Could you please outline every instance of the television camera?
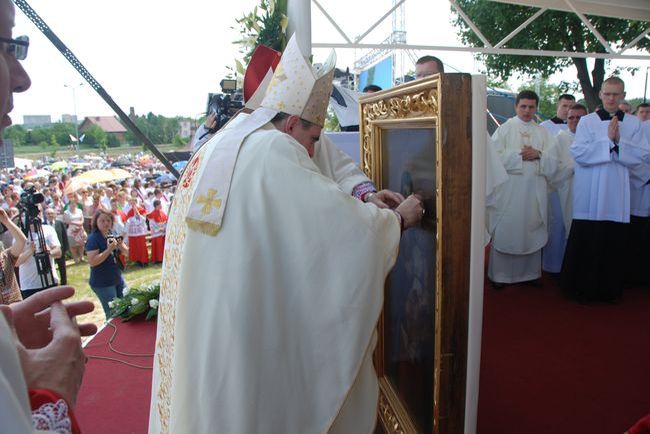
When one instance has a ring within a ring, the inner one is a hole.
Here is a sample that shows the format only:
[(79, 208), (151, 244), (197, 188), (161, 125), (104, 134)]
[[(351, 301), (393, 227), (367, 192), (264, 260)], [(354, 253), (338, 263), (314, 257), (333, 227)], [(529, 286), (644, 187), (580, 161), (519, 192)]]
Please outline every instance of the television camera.
[(222, 93), (216, 94), (209, 94), (206, 115), (215, 114), (216, 124), (214, 128), (209, 129), (209, 133), (213, 134), (225, 125), (232, 117), (235, 113), (244, 107), (243, 95), (242, 92), (237, 90), (237, 84), (236, 80), (230, 79), (223, 79), (220, 83)]
[(22, 231), (35, 246), (34, 258), (36, 262), (37, 272), (41, 281), (41, 289), (51, 288), (57, 284), (54, 277), (50, 256), (43, 232), (42, 223), (41, 210), (38, 205), (45, 201), (42, 193), (36, 191), (35, 187), (33, 186), (24, 190), (20, 197), (20, 200), (17, 206), (20, 212), (20, 221)]

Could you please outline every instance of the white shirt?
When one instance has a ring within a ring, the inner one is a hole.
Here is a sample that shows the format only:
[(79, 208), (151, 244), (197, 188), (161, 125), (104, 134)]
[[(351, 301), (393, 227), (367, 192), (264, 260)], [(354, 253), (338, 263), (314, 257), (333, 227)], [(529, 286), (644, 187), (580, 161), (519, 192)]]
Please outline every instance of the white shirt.
[[(36, 264), (36, 260), (32, 257), (19, 266), (19, 277), (21, 290), (39, 289), (43, 287), (41, 280), (41, 276), (39, 276)], [(50, 250), (50, 251), (57, 247), (61, 247), (54, 227), (47, 225), (42, 225), (42, 229), (46, 244)], [(36, 243), (36, 253), (40, 252), (37, 235), (36, 233), (32, 232), (25, 247), (29, 249), (29, 245), (32, 241)], [(58, 284), (59, 278), (54, 259), (50, 255), (50, 262), (53, 276)]]
[(553, 119), (558, 120), (557, 116), (553, 118), (546, 120), (539, 124), (542, 127), (546, 128), (550, 132), (552, 136), (556, 137), (555, 136), (562, 131), (568, 131), (568, 126), (565, 122), (561, 123), (557, 123), (553, 121)]

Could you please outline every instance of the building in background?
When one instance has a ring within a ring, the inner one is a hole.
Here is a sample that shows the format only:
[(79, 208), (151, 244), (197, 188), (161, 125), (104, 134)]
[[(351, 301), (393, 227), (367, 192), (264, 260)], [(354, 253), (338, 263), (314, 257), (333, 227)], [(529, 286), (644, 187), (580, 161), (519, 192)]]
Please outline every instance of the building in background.
[(64, 123), (66, 123), (77, 124), (78, 120), (76, 115), (64, 114), (63, 114), (61, 118), (61, 122)]
[(86, 117), (78, 129), (82, 133), (88, 128), (93, 125), (97, 126), (109, 136), (113, 136), (121, 143), (125, 143), (125, 135), (127, 130), (119, 121), (116, 117), (110, 116), (93, 116), (91, 117)]
[(23, 115), (23, 126), (27, 129), (32, 129), (38, 127), (48, 126), (52, 124), (51, 117), (50, 115)]

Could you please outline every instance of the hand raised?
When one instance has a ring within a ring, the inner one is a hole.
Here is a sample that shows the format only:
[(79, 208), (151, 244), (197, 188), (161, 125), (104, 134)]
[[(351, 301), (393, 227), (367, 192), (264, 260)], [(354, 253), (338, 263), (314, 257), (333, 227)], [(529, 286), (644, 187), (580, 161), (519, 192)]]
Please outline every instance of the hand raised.
[(18, 350), (26, 382), (29, 388), (53, 390), (62, 396), (73, 407), (75, 403), (85, 368), (85, 357), (81, 345), (79, 330), (60, 301), (52, 303), (50, 310), (49, 327), (52, 333), (52, 338), (46, 346), (36, 349), (27, 349), (19, 344)]
[[(14, 328), (21, 343), (28, 349), (41, 348), (49, 344), (52, 339), (52, 332), (50, 328), (51, 304), (71, 297), (74, 293), (74, 288), (67, 286), (63, 286), (43, 290), (20, 302), (9, 305), (13, 319)], [(78, 301), (64, 304), (69, 316), (73, 320), (76, 316), (86, 314), (94, 310), (94, 304), (89, 301)], [(81, 336), (93, 335), (98, 330), (94, 324), (82, 324), (77, 327)]]

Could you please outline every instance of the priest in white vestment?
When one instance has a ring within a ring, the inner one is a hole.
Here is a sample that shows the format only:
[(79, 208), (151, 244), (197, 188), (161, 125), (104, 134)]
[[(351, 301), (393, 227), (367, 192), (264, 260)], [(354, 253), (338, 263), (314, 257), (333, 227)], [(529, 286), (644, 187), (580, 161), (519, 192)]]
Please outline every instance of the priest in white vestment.
[(571, 296), (582, 302), (601, 301), (614, 304), (622, 297), (627, 257), (630, 215), (630, 189), (631, 183), (639, 187), (648, 181), (647, 167), (650, 157), (650, 146), (642, 133), (641, 124), (637, 117), (618, 111), (618, 104), (625, 96), (624, 83), (619, 77), (611, 77), (604, 81), (600, 94), (604, 108), (581, 118), (571, 150), (576, 162), (573, 189), (573, 218), (562, 270), (562, 284)]
[(505, 284), (537, 280), (541, 275), (541, 251), (548, 239), (547, 217), (548, 181), (557, 171), (558, 164), (554, 139), (547, 130), (536, 124), (533, 120), (539, 98), (533, 91), (523, 91), (517, 95), (515, 108), (517, 115), (504, 123), (496, 130), (492, 138), (492, 142), (509, 177), (508, 181), (499, 186), (496, 195), (496, 205), (490, 212), (490, 231), (492, 238), (488, 271), (488, 278), (499, 288)]
[(318, 73), (314, 73), (292, 37), (270, 84), (261, 108), (222, 129), (192, 157), (181, 179), (170, 215), (162, 278), (149, 433), (182, 433), (370, 433), (374, 431), (378, 393), (377, 379), (372, 363), (376, 324), (382, 306), (384, 281), (397, 256), (400, 228), (415, 225), (423, 213), (420, 201), (414, 196), (405, 199), (395, 211), (360, 202), (322, 174), (310, 158), (324, 121), (334, 64), (332, 57)]

